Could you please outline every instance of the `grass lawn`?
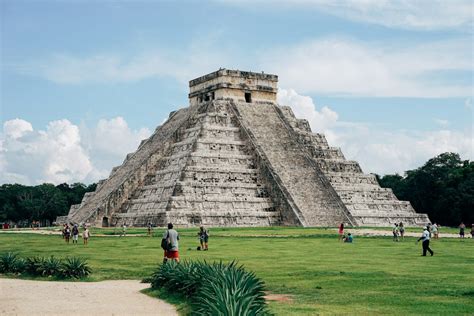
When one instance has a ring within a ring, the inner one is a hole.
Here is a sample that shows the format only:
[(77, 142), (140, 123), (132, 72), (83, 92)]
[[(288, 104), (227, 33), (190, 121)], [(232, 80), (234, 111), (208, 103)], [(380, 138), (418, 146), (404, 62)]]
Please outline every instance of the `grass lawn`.
[[(463, 240), (443, 238), (430, 244), (435, 253), (435, 257), (421, 257), (421, 244), (415, 245), (415, 238), (407, 238), (402, 242), (395, 243), (388, 237), (355, 237), (355, 244), (345, 244), (338, 242), (334, 229), (314, 228), (219, 228), (211, 229), (210, 250), (206, 252), (195, 251), (198, 241), (196, 235), (198, 229), (179, 229), (181, 237), (180, 246), (181, 258), (185, 260), (217, 260), (230, 261), (235, 259), (264, 280), (271, 293), (292, 295), (293, 300), (289, 302), (270, 302), (270, 310), (279, 315), (353, 314), (429, 315), (471, 315), (474, 311), (474, 239)], [(89, 246), (77, 245), (66, 245), (59, 235), (13, 234), (0, 233), (0, 253), (13, 251), (25, 256), (35, 255), (64, 257), (73, 255), (87, 258), (93, 270), (91, 281), (110, 279), (140, 279), (151, 274), (162, 259), (162, 251), (160, 247), (160, 237), (146, 237), (146, 229), (129, 228), (127, 237), (107, 236), (94, 238), (94, 234), (113, 234), (114, 229), (93, 229)], [(154, 233), (159, 235), (163, 230)]]

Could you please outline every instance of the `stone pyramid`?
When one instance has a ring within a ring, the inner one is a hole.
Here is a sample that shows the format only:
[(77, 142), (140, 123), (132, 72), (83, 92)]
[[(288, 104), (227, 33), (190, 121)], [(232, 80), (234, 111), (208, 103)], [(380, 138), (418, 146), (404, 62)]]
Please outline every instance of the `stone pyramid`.
[(190, 106), (171, 113), (167, 121), (156, 129), (152, 136), (142, 142), (135, 152), (127, 155), (122, 165), (113, 169), (108, 179), (100, 182), (95, 192), (86, 194), (81, 204), (72, 206), (67, 217), (61, 220), (77, 223), (87, 223), (97, 226), (114, 226), (119, 225), (144, 226), (150, 223), (163, 227), (168, 221), (183, 226), (205, 225), (210, 226), (259, 226), (282, 225), (313, 226), (335, 226), (342, 222), (355, 226), (385, 226), (402, 221), (407, 225), (422, 225), (430, 222), (426, 215), (415, 212), (409, 202), (399, 201), (390, 189), (381, 188), (373, 175), (364, 174), (357, 162), (346, 160), (339, 148), (329, 147), (324, 135), (312, 133), (307, 120), (295, 118), (290, 107), (277, 105), (276, 100), (278, 76), (268, 74), (222, 69), (190, 81)]

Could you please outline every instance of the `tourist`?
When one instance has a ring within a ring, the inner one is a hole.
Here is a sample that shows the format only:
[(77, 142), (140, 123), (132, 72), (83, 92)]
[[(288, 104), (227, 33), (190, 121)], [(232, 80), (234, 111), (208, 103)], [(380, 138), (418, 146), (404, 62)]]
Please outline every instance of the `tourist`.
[(126, 231), (127, 227), (125, 223), (122, 225), (122, 230), (120, 236), (118, 237), (126, 236)]
[(77, 224), (74, 224), (73, 228), (72, 229), (73, 244), (77, 244), (78, 242), (79, 230)]
[(404, 234), (405, 230), (403, 222), (400, 222), (399, 225), (399, 229), (400, 235), (402, 242), (404, 239)]
[(64, 231), (64, 236), (66, 243), (68, 243), (69, 244), (71, 232), (70, 228), (68, 224), (66, 224)]
[(90, 234), (89, 230), (87, 226), (86, 225), (82, 235), (83, 241), (83, 243), (86, 247), (88, 244), (88, 240), (90, 236)]
[(338, 237), (340, 241), (343, 240), (344, 236), (344, 223), (341, 223), (339, 227), (338, 233), (339, 235), (339, 237)]
[(399, 240), (399, 236), (398, 238), (399, 230), (398, 223), (395, 223), (393, 229), (392, 228), (393, 237), (393, 241), (394, 241), (398, 242)]
[(461, 224), (459, 226), (460, 231), (459, 232), (460, 238), (464, 238), (465, 236), (465, 227), (466, 227), (464, 223), (462, 221)]
[(431, 231), (433, 235), (434, 239), (438, 239), (439, 238), (439, 234), (438, 227), (437, 223), (434, 223), (431, 227)]
[(209, 234), (207, 230), (202, 226), (201, 226), (199, 231), (198, 234), (200, 241), (201, 249), (205, 251), (209, 250), (208, 249), (208, 242)]
[(169, 259), (179, 262), (179, 245), (178, 243), (179, 239), (179, 235), (177, 231), (173, 229), (173, 225), (174, 224), (170, 223), (168, 225), (168, 229), (164, 232), (163, 237), (167, 244), (168, 245), (164, 251), (164, 257), (163, 262), (165, 262)]
[(152, 235), (152, 224), (150, 223), (148, 223), (147, 228), (147, 233), (150, 238)]
[(345, 239), (344, 237), (344, 242), (347, 243), (352, 243), (353, 241), (353, 237), (350, 232), (349, 234), (348, 232), (348, 235)]
[(422, 241), (422, 250), (423, 248), (422, 256), (426, 256), (426, 252), (429, 251), (432, 257), (434, 254), (434, 252), (430, 249), (429, 245), (430, 239), (430, 233), (427, 226), (425, 226), (423, 231), (422, 235), (417, 241), (418, 243), (421, 239)]

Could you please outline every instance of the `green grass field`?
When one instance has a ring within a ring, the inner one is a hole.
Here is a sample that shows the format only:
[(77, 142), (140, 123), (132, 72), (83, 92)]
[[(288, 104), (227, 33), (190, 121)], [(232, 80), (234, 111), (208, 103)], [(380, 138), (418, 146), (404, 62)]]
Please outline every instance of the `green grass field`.
[[(279, 315), (353, 314), (427, 315), (472, 315), (474, 311), (474, 239), (463, 240), (443, 238), (430, 244), (435, 253), (435, 257), (421, 257), (421, 244), (415, 245), (415, 238), (407, 238), (402, 242), (395, 243), (388, 237), (356, 237), (354, 245), (339, 243), (334, 230), (318, 228), (212, 228), (208, 252), (195, 251), (198, 244), (197, 229), (179, 229), (181, 237), (180, 252), (182, 260), (217, 260), (230, 261), (235, 259), (264, 280), (271, 293), (292, 295), (292, 302), (269, 302), (271, 311)], [(91, 281), (110, 279), (141, 279), (149, 275), (162, 260), (159, 236), (163, 230), (157, 230), (154, 238), (146, 237), (146, 229), (130, 229), (126, 238), (113, 236), (114, 229), (93, 229), (89, 246), (78, 245), (66, 244), (58, 235), (17, 234), (0, 233), (0, 253), (12, 251), (24, 256), (38, 255), (45, 256), (55, 255), (59, 257), (76, 256), (87, 258), (93, 270)], [(102, 234), (107, 236), (94, 238), (94, 234)]]

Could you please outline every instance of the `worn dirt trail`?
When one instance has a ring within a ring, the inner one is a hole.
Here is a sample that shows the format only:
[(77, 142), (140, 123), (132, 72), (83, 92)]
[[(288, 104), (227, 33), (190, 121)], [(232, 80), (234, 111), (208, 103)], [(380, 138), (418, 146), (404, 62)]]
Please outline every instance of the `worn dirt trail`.
[(0, 315), (130, 315), (178, 315), (175, 308), (171, 305), (161, 300), (153, 298), (139, 292), (141, 290), (150, 286), (135, 280), (122, 280), (95, 282), (60, 282), (38, 281), (0, 278)]

